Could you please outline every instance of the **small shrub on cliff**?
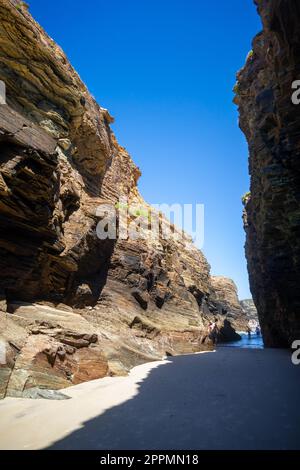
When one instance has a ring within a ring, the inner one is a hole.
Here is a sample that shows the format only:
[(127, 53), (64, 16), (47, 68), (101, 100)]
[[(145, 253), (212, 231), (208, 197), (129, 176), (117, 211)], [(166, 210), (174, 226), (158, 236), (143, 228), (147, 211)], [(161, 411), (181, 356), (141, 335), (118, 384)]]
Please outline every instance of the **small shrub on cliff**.
[(238, 81), (237, 81), (233, 88), (233, 92), (237, 95), (239, 95), (240, 91), (240, 85)]
[(249, 192), (247, 192), (243, 195), (241, 199), (242, 199), (242, 202), (245, 207), (246, 205), (250, 199), (251, 197), (251, 192), (247, 191)]
[(20, 10), (24, 9), (28, 10), (29, 8), (29, 4), (23, 1), (22, 1), (16, 5), (16, 9), (19, 11), (22, 11)]
[(115, 204), (115, 208), (118, 210), (127, 210), (129, 206), (127, 205), (129, 204), (123, 204), (119, 202)]
[(115, 208), (120, 211), (128, 211), (129, 215), (130, 216), (137, 217), (141, 217), (148, 218), (149, 222), (151, 219), (151, 211), (142, 207), (131, 207), (127, 204), (123, 204), (119, 202), (118, 201), (115, 205)]
[(250, 50), (247, 56), (247, 60), (246, 58), (247, 61), (252, 58), (254, 53), (253, 54), (253, 50)]

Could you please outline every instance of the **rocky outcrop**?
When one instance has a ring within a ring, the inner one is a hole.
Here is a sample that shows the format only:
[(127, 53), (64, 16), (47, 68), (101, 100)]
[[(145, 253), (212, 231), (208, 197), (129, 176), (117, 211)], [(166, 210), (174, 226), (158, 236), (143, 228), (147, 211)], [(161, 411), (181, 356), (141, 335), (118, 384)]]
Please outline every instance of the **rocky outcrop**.
[(300, 16), (299, 2), (295, 0), (257, 0), (258, 11), (263, 21), (263, 31), (254, 38), (253, 49), (248, 56), (245, 67), (238, 73), (235, 100), (239, 107), (240, 119), (240, 126), (247, 138), (249, 146), (249, 167), (251, 178), (250, 194), (245, 198), (245, 211), (244, 220), (247, 237), (246, 250), (251, 289), (258, 312), (266, 346), (276, 347), (290, 347), (293, 340), (300, 338), (300, 302), (299, 291), (300, 269), (300, 196), (299, 119), (300, 107), (292, 103), (292, 83), (300, 78), (299, 52), (300, 48), (300, 32), (299, 28)]
[(214, 293), (214, 297), (219, 304), (219, 313), (225, 315), (227, 314), (229, 319), (231, 317), (234, 322), (243, 321), (242, 308), (239, 301), (237, 287), (233, 280), (222, 276), (212, 276), (211, 279), (212, 288)]
[(25, 396), (29, 397), (35, 394), (38, 389), (58, 389), (66, 387), (71, 384), (75, 384), (105, 376), (108, 372), (108, 362), (99, 343), (98, 336), (92, 326), (80, 315), (73, 312), (64, 305), (61, 309), (39, 304), (14, 303), (10, 305), (12, 313), (8, 314), (3, 312), (0, 316), (0, 324), (2, 347), (4, 342), (6, 357), (0, 368), (1, 385), (0, 394), (1, 398), (7, 394), (11, 396)]
[(258, 324), (259, 322), (259, 320), (257, 310), (254, 303), (252, 299), (245, 299), (240, 301), (241, 306), (243, 310), (245, 318), (244, 319), (247, 323), (251, 320), (255, 320)]
[[(1, 340), (5, 350), (5, 359), (0, 365), (1, 395), (26, 396), (40, 396), (40, 389), (61, 389), (69, 385), (109, 375), (125, 374), (133, 366), (169, 355), (193, 352), (213, 347), (208, 339), (203, 341), (209, 320), (220, 312), (225, 320), (229, 309), (222, 313), (222, 299), (217, 299), (211, 280), (209, 263), (186, 235), (178, 237), (178, 229), (172, 227), (173, 236), (155, 238), (144, 228), (139, 229), (145, 236), (141, 238), (99, 239), (96, 225), (104, 219), (98, 212), (109, 205), (116, 209), (118, 226), (124, 209), (118, 207), (120, 196), (136, 211), (124, 215), (127, 222), (138, 220), (140, 213), (152, 211), (140, 195), (137, 186), (140, 172), (124, 148), (119, 146), (110, 127), (113, 120), (108, 112), (95, 102), (61, 50), (32, 18), (24, 5), (12, 0), (0, 0), (0, 79), (6, 83), (7, 104), (0, 107), (0, 148), (1, 152), (0, 177), (0, 276)], [(166, 222), (162, 214), (156, 214), (161, 224)]]
[(220, 330), (219, 339), (220, 342), (233, 341), (237, 341), (242, 338), (235, 331), (246, 331), (247, 323), (245, 314), (239, 301), (237, 287), (232, 279), (221, 276), (212, 276), (211, 281), (213, 296), (213, 301), (217, 311), (217, 316)]

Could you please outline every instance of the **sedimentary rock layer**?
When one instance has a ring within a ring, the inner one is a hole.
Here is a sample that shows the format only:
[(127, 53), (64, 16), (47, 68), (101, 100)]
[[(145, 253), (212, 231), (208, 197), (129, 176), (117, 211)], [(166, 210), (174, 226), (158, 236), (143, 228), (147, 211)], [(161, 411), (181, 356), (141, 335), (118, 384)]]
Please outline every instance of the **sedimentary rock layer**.
[(241, 128), (245, 134), (249, 145), (249, 169), (251, 177), (251, 193), (245, 199), (245, 227), (247, 236), (246, 253), (252, 293), (259, 315), (265, 342), (268, 346), (276, 346), (290, 347), (293, 340), (300, 338), (300, 167), (299, 123), (300, 107), (292, 103), (292, 83), (300, 78), (300, 5), (298, 0), (257, 0), (258, 11), (262, 19), (263, 31), (256, 36), (253, 42), (253, 51), (249, 54), (245, 67), (238, 73), (235, 100), (239, 107)]
[[(219, 309), (219, 314), (226, 317), (225, 325), (221, 326), (221, 333), (220, 340), (223, 341), (234, 340), (234, 335), (231, 335), (231, 323), (233, 324), (235, 329), (239, 331), (246, 331), (247, 327), (247, 318), (238, 297), (238, 291), (234, 281), (223, 276), (211, 276), (211, 283), (213, 291), (213, 297), (217, 302)], [(222, 317), (218, 317), (222, 320)]]
[[(124, 148), (119, 146), (110, 127), (113, 120), (109, 113), (95, 102), (61, 50), (32, 18), (24, 5), (12, 0), (0, 0), (0, 79), (6, 83), (7, 104), (0, 107), (0, 223), (0, 252), (1, 334), (6, 354), (5, 360), (0, 366), (1, 394), (35, 396), (40, 388), (55, 389), (106, 375), (125, 374), (132, 366), (173, 354), (192, 352), (211, 347), (210, 340), (204, 339), (209, 321), (217, 314), (221, 323), (227, 319), (235, 324), (227, 303), (224, 308), (212, 285), (208, 261), (187, 236), (177, 238), (174, 226), (174, 237), (154, 239), (146, 230), (144, 239), (100, 240), (95, 229), (102, 219), (98, 210), (110, 204), (115, 209), (120, 197), (125, 198), (128, 205), (137, 207), (139, 212), (150, 209), (139, 193), (137, 186), (140, 172)], [(129, 214), (126, 218), (135, 220), (135, 214)]]

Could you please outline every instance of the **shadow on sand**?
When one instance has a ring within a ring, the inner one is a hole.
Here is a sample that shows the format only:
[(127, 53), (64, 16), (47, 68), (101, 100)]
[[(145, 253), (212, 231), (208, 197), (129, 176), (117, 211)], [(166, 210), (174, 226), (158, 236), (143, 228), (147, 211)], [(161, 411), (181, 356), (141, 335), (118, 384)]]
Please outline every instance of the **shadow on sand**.
[(106, 411), (101, 415), (83, 423), (82, 427), (52, 445), (47, 449), (79, 449), (120, 450), (145, 449), (149, 450), (180, 449), (300, 449), (300, 411), (299, 402), (300, 368), (292, 365), (289, 352), (281, 350), (238, 350), (231, 348), (220, 348), (214, 353), (169, 358), (168, 362), (152, 370), (146, 379), (139, 383), (139, 390), (136, 396), (122, 404)]

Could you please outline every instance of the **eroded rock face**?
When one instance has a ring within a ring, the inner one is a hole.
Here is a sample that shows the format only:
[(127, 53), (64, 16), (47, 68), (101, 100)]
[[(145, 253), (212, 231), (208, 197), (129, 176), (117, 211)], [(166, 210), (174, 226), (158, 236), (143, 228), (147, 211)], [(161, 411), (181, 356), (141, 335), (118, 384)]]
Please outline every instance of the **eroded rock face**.
[(100, 240), (95, 232), (99, 219), (97, 208), (109, 203), (114, 206), (122, 195), (131, 204), (150, 209), (137, 189), (140, 172), (126, 151), (117, 142), (110, 128), (111, 116), (95, 102), (61, 50), (31, 17), (26, 8), (11, 0), (0, 0), (0, 79), (6, 82), (7, 104), (0, 107), (0, 251), (1, 337), (5, 344), (5, 362), (0, 365), (2, 381), (0, 393), (16, 396), (38, 396), (41, 389), (55, 389), (108, 375), (126, 374), (130, 368), (147, 361), (157, 360), (169, 355), (193, 352), (212, 347), (209, 340), (202, 341), (209, 321), (221, 312), (225, 296), (219, 300), (212, 285), (209, 263), (188, 237), (153, 240), (148, 234), (143, 240)]
[(223, 314), (231, 313), (232, 317), (236, 316), (238, 318), (241, 314), (241, 306), (238, 298), (238, 294), (237, 287), (233, 280), (222, 276), (212, 276), (211, 281), (212, 287), (214, 291), (215, 297), (223, 308)]
[(60, 389), (75, 384), (105, 376), (109, 371), (108, 362), (100, 345), (98, 336), (92, 326), (80, 315), (65, 307), (61, 309), (39, 304), (16, 303), (10, 304), (11, 314), (2, 312), (0, 319), (1, 340), (5, 345), (6, 358), (0, 366), (1, 388), (1, 398), (7, 394), (11, 396), (28, 396), (34, 389)]
[(211, 283), (213, 291), (213, 299), (218, 312), (217, 318), (219, 323), (220, 331), (219, 340), (222, 342), (239, 340), (241, 337), (237, 334), (235, 330), (240, 331), (246, 331), (247, 325), (247, 320), (238, 298), (238, 290), (233, 280), (222, 276), (211, 276)]
[(300, 64), (299, 60), (300, 42), (300, 8), (298, 0), (257, 0), (258, 10), (263, 22), (263, 31), (254, 38), (253, 51), (248, 57), (246, 65), (238, 74), (236, 103), (239, 107), (241, 128), (245, 134), (249, 145), (249, 168), (251, 176), (251, 195), (246, 200), (244, 221), (247, 236), (246, 249), (252, 294), (259, 316), (266, 345), (274, 347), (290, 347), (294, 339), (300, 338), (300, 293), (299, 289), (300, 271), (300, 190), (299, 126), (300, 108), (292, 103), (292, 82), (300, 78)]
[(254, 320), (258, 322), (259, 322), (259, 320), (257, 310), (254, 303), (252, 299), (243, 299), (245, 300), (241, 300), (240, 303), (246, 317), (245, 321), (249, 322), (249, 320)]

